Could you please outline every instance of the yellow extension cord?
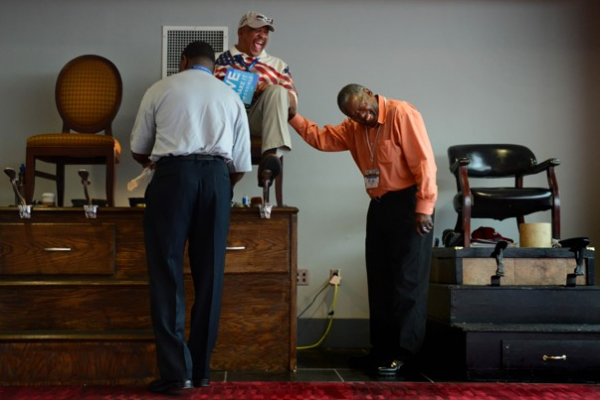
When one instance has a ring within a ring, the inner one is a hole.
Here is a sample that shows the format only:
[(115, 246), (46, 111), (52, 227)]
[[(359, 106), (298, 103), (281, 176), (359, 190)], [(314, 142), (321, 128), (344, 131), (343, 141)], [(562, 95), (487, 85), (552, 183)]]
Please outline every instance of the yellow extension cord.
[(320, 339), (315, 343), (311, 345), (297, 347), (297, 350), (303, 350), (315, 348), (322, 344), (322, 343), (328, 335), (332, 325), (335, 308), (338, 292), (338, 284), (334, 284), (334, 293), (331, 306), (331, 310), (329, 313), (329, 319), (327, 327), (324, 333)]

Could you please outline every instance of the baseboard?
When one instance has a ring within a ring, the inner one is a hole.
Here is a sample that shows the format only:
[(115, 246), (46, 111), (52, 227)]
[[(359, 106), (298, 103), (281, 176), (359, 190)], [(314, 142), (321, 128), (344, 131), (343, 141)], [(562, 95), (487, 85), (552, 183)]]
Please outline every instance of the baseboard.
[[(369, 319), (336, 319), (334, 318), (329, 332), (320, 347), (329, 348), (370, 348), (369, 333)], [(297, 322), (297, 343), (298, 347), (308, 346), (314, 344), (319, 341), (326, 331), (329, 321), (328, 319), (300, 318)]]

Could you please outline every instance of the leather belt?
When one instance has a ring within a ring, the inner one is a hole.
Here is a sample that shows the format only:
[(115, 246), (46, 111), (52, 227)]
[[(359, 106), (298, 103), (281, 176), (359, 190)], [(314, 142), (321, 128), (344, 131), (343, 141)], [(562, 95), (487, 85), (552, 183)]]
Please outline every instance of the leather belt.
[(218, 160), (225, 161), (225, 159), (221, 156), (216, 156), (201, 154), (189, 154), (191, 155), (179, 156), (169, 156), (163, 157), (158, 160), (157, 164), (163, 162), (161, 161), (174, 160), (190, 160), (205, 161), (209, 161)]

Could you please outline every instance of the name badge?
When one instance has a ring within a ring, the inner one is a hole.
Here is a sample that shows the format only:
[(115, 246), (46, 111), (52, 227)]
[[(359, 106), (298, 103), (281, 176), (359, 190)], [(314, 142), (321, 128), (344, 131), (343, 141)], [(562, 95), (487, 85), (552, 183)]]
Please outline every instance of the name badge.
[(369, 189), (377, 188), (379, 183), (379, 173), (380, 175), (379, 169), (375, 168), (376, 169), (366, 169), (364, 177), (365, 186), (368, 190)]

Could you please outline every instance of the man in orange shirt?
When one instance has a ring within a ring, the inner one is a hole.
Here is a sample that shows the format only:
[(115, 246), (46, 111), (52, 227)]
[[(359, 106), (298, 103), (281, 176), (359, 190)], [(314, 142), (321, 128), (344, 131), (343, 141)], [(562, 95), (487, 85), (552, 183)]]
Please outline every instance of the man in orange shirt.
[(371, 198), (367, 216), (366, 239), (366, 265), (369, 297), (371, 351), (364, 364), (380, 376), (394, 376), (409, 370), (424, 340), (433, 230), (433, 216), (435, 203), (437, 199), (436, 168), (433, 152), (421, 114), (410, 103), (385, 98), (358, 84), (349, 84), (339, 92), (337, 100), (339, 108), (348, 118), (338, 125), (319, 128), (317, 124), (297, 114), (291, 114), (289, 122), (308, 144), (319, 150), (328, 152), (349, 151), (363, 176), (367, 193)]

